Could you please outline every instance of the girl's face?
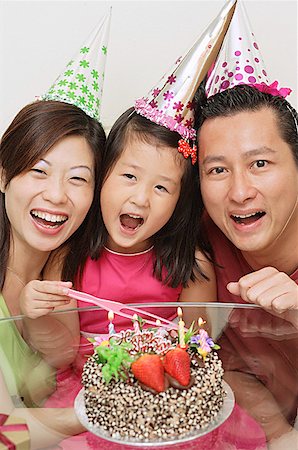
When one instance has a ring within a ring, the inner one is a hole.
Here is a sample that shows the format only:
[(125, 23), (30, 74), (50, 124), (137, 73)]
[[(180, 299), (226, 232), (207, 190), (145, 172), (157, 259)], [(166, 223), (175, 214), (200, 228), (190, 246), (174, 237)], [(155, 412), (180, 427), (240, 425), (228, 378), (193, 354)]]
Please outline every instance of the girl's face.
[(161, 229), (169, 220), (173, 213), (180, 195), (181, 183), (185, 165), (177, 151), (170, 147), (158, 147), (132, 137), (126, 145), (123, 152), (105, 181), (101, 191), (101, 206), (103, 219), (109, 235), (107, 244), (108, 248), (114, 251), (124, 253), (135, 253), (143, 251), (149, 248), (151, 244), (151, 237)]
[(84, 138), (80, 136), (69, 136), (62, 139), (52, 147), (48, 153), (30, 169), (13, 178), (5, 188), (5, 174), (1, 173), (1, 189), (5, 194), (5, 202), (7, 214), (11, 224), (12, 236), (14, 245), (23, 248), (26, 252), (29, 248), (45, 252), (49, 252), (64, 243), (78, 228), (84, 220), (93, 200), (94, 184), (94, 161), (91, 149)]

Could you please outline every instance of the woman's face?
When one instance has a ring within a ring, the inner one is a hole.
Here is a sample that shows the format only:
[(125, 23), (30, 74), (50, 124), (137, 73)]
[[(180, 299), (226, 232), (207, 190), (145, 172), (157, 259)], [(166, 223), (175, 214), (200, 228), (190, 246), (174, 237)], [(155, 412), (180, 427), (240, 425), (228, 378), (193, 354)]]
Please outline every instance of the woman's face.
[(92, 203), (94, 190), (94, 160), (91, 149), (86, 140), (80, 136), (69, 136), (62, 139), (50, 149), (48, 153), (30, 169), (13, 178), (5, 188), (5, 174), (2, 173), (1, 191), (5, 193), (5, 202), (6, 210), (11, 226), (14, 249), (18, 244), (22, 248), (39, 250), (43, 252), (49, 252), (57, 248), (67, 240), (79, 227), (83, 221)]

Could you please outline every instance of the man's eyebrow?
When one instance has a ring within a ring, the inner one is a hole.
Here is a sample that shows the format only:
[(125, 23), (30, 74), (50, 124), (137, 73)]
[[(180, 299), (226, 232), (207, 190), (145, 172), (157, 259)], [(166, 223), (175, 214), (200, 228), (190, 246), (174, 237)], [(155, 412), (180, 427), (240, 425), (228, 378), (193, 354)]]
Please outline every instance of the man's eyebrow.
[[(269, 154), (273, 155), (277, 153), (277, 151), (269, 147), (264, 146), (255, 149), (249, 150), (248, 151), (243, 153), (243, 159), (247, 159), (253, 156), (260, 156), (269, 155)], [(220, 154), (218, 155), (210, 155), (206, 156), (202, 162), (203, 165), (216, 162), (225, 162), (227, 158), (224, 154)]]

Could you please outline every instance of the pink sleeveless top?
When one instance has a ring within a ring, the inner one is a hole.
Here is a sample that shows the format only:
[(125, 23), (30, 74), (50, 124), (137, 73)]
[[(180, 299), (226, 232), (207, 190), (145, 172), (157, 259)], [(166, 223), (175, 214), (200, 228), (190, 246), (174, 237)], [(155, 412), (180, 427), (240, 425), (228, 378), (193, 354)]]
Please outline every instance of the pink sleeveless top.
[[(101, 298), (120, 302), (124, 304), (131, 303), (173, 302), (178, 301), (183, 286), (172, 288), (161, 283), (153, 274), (153, 266), (154, 250), (151, 248), (143, 252), (135, 254), (122, 254), (114, 252), (105, 248), (102, 252), (100, 258), (96, 261), (88, 259), (84, 270), (81, 287), (82, 291)], [(108, 331), (107, 311), (80, 311), (80, 328), (82, 333), (97, 333), (106, 334)], [(165, 308), (158, 307), (148, 309), (148, 311), (171, 320), (176, 316), (176, 308)], [(132, 322), (127, 319), (116, 316), (113, 321), (116, 332), (128, 327), (132, 327)], [(79, 307), (86, 307), (86, 303), (78, 302)]]

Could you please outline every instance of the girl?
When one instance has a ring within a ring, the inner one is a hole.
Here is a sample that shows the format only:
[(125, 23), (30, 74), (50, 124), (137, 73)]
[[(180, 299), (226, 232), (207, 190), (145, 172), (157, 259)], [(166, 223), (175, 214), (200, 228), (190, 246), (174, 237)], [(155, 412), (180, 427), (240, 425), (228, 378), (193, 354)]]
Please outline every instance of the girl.
[[(79, 332), (78, 322), (73, 314), (43, 316), (56, 307), (62, 309), (73, 305), (64, 294), (92, 250), (92, 240), (98, 227), (96, 218), (99, 207), (99, 172), (102, 152), (105, 142), (105, 135), (101, 125), (78, 108), (65, 103), (53, 101), (39, 101), (24, 107), (17, 115), (3, 136), (0, 145), (0, 213), (1, 217), (0, 224), (0, 318), (24, 313), (29, 319), (13, 323), (8, 321), (6, 327), (2, 326), (0, 340), (4, 345), (0, 345), (1, 367), (10, 395), (24, 402), (28, 406), (39, 405), (51, 390), (54, 372), (45, 361), (56, 367), (66, 366), (75, 356), (74, 345)], [(58, 251), (57, 255), (63, 278), (71, 282), (55, 282), (43, 281), (43, 270), (54, 249)], [(14, 380), (9, 376), (11, 369), (15, 376)], [(44, 316), (35, 321), (30, 318)]]
[[(103, 223), (98, 235), (97, 250), (97, 259), (88, 258), (83, 274), (81, 290), (96, 296), (127, 303), (161, 302), (183, 300), (214, 300), (216, 295), (213, 269), (208, 260), (207, 252), (208, 248), (199, 226), (202, 204), (199, 196), (197, 171), (191, 163), (190, 159), (186, 159), (177, 151), (180, 135), (152, 122), (138, 114), (131, 108), (116, 121), (108, 137), (103, 166), (101, 197), (101, 211)], [(107, 312), (92, 313), (80, 311), (80, 327), (82, 334), (88, 337), (90, 333), (107, 333)], [(118, 315), (114, 322), (117, 330), (131, 325)], [(167, 309), (166, 318), (170, 319), (174, 318), (176, 311)], [(160, 315), (161, 308), (149, 309)], [(198, 242), (202, 250), (195, 251)], [(79, 302), (81, 307), (86, 305)]]

